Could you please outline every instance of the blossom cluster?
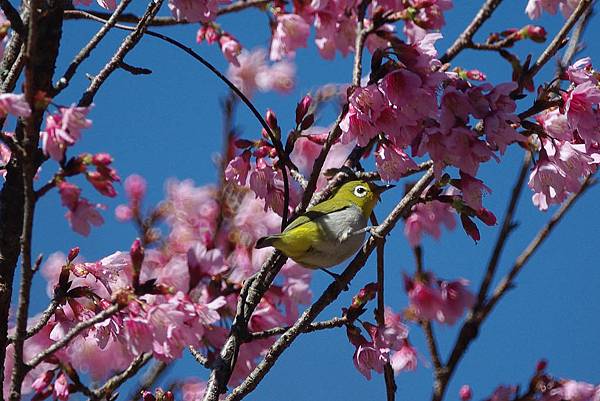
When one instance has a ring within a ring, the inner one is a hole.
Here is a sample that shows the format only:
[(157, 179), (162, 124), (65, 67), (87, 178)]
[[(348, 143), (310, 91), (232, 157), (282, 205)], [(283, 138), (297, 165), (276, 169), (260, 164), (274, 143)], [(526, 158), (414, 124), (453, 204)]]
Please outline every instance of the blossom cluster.
[(577, 5), (579, 4), (579, 0), (529, 0), (526, 7), (525, 11), (531, 19), (538, 19), (541, 15), (542, 11), (546, 11), (553, 15), (557, 13), (558, 10), (560, 10), (564, 17), (568, 18), (574, 10)]
[(539, 156), (529, 178), (529, 187), (534, 191), (533, 202), (540, 210), (545, 210), (552, 204), (561, 204), (570, 193), (576, 192), (581, 186), (581, 180), (596, 170), (600, 159), (600, 88), (598, 84), (599, 74), (595, 71), (589, 58), (579, 60), (567, 69), (564, 78), (569, 82), (569, 88), (562, 93), (562, 105), (547, 109), (536, 116), (537, 125), (536, 135), (539, 140)]
[[(150, 353), (159, 360), (167, 362), (179, 358), (186, 347), (191, 345), (210, 357), (221, 348), (227, 333), (226, 327), (235, 313), (238, 294), (244, 281), (256, 272), (267, 256), (268, 251), (253, 249), (257, 238), (279, 230), (280, 218), (271, 211), (265, 211), (264, 203), (245, 188), (232, 187), (222, 192), (213, 186), (197, 187), (190, 181), (172, 181), (168, 184), (166, 201), (156, 211), (169, 227), (168, 235), (159, 242), (157, 236), (144, 239), (161, 245), (144, 250), (140, 241), (135, 241), (130, 252), (118, 252), (94, 262), (85, 262), (76, 257), (76, 250), (67, 257), (59, 253), (51, 255), (40, 270), (48, 282), (47, 289), (49, 297), (62, 297), (63, 301), (44, 329), (25, 342), (25, 358), (29, 359), (61, 338), (79, 322), (90, 318), (117, 303), (124, 306), (118, 313), (80, 333), (52, 359), (42, 362), (28, 376), (24, 388), (34, 390), (40, 399), (53, 394), (56, 399), (66, 400), (69, 396), (69, 380), (61, 368), (68, 365), (95, 380), (105, 379), (116, 371), (123, 370), (140, 354)], [(258, 331), (289, 325), (297, 319), (299, 306), (310, 302), (310, 271), (289, 261), (282, 269), (281, 276), (265, 295), (250, 321), (249, 330)], [(142, 202), (146, 191), (146, 182), (140, 176), (126, 178), (124, 184), (129, 203), (120, 207), (118, 213), (122, 220), (143, 218)], [(262, 339), (243, 345), (231, 382), (237, 383), (246, 376), (274, 339)], [(83, 203), (77, 189), (63, 180), (59, 186), (63, 200), (70, 207), (73, 202)]]

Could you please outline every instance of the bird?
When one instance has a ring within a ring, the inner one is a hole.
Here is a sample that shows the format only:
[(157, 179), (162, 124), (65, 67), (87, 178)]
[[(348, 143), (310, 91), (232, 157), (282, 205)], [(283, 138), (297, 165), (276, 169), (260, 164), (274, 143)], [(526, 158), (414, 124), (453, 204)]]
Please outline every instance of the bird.
[(369, 216), (383, 192), (395, 186), (392, 185), (379, 186), (371, 182), (360, 180), (353, 180), (341, 185), (331, 198), (315, 205), (292, 221), (282, 233), (266, 236), (258, 239), (255, 247), (259, 249), (271, 246), (277, 249), (296, 262), (305, 267), (314, 269), (319, 268), (324, 269), (336, 266), (356, 253), (363, 243), (366, 232), (373, 230), (368, 225)]

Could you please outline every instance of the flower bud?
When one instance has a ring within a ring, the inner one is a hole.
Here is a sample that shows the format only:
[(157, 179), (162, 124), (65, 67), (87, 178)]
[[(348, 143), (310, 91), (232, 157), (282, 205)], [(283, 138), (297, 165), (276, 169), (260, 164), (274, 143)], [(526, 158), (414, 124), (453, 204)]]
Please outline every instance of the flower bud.
[(537, 43), (541, 43), (546, 41), (546, 37), (547, 33), (543, 27), (534, 25), (527, 25), (521, 30), (521, 34), (525, 37), (530, 39)]
[(459, 396), (461, 400), (462, 401), (469, 401), (472, 397), (472, 391), (469, 385), (464, 385), (460, 388), (459, 392)]
[(149, 391), (146, 390), (142, 391), (142, 400), (145, 401), (156, 401), (156, 399), (152, 393)]
[(80, 251), (80, 248), (78, 247), (73, 247), (69, 252), (67, 259), (69, 263), (72, 263), (75, 258), (77, 257)]
[(536, 372), (539, 373), (545, 370), (547, 366), (547, 360), (543, 359), (541, 359), (537, 362), (536, 367)]
[(312, 103), (312, 98), (310, 95), (306, 95), (297, 105), (296, 110), (296, 124), (298, 125), (302, 122), (308, 111)]
[(44, 372), (44, 373), (37, 377), (37, 378), (31, 385), (32, 389), (37, 393), (41, 393), (46, 390), (52, 381), (54, 377), (54, 375), (53, 371), (49, 370), (48, 370)]
[(144, 259), (144, 249), (139, 238), (136, 238), (133, 243), (130, 250), (130, 256), (132, 263), (133, 272), (132, 283), (135, 289), (139, 284), (139, 276), (141, 269), (142, 263)]
[(466, 215), (465, 214), (461, 214), (461, 221), (463, 228), (467, 234), (468, 235), (475, 241), (479, 241), (480, 239), (480, 234), (478, 229), (475, 223)]
[(315, 120), (315, 117), (313, 113), (310, 113), (310, 114), (306, 116), (302, 122), (300, 127), (302, 131), (306, 130), (312, 126)]

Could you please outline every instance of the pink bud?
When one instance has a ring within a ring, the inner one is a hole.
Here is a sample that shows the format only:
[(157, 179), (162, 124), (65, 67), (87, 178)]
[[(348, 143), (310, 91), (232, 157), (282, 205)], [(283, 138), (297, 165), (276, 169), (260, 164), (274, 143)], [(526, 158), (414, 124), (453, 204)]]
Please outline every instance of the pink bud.
[(221, 51), (229, 63), (237, 67), (241, 67), (237, 58), (241, 51), (241, 45), (231, 35), (225, 34), (219, 38), (219, 42), (221, 47)]
[(164, 401), (174, 401), (174, 397), (172, 392), (170, 391), (166, 391), (163, 396)]
[(522, 29), (523, 34), (526, 38), (527, 37), (535, 42), (541, 43), (546, 41), (546, 39), (547, 33), (543, 27), (539, 26), (532, 25), (528, 25)]
[(97, 153), (99, 154), (95, 154), (92, 158), (92, 163), (97, 166), (106, 166), (110, 165), (113, 161), (113, 158), (107, 153)]
[(144, 249), (139, 238), (136, 238), (132, 244), (130, 251), (130, 255), (132, 262), (134, 266), (141, 266), (142, 263), (144, 258)]
[(300, 129), (304, 131), (305, 130), (306, 130), (312, 126), (315, 120), (315, 117), (313, 113), (311, 113), (305, 117), (301, 124)]
[(156, 401), (156, 399), (152, 393), (150, 391), (144, 390), (142, 393), (142, 397), (143, 401)]
[(67, 258), (70, 263), (77, 257), (80, 251), (80, 248), (78, 247), (73, 247), (69, 252), (69, 253)]
[(464, 214), (461, 214), (461, 221), (463, 228), (467, 234), (468, 235), (476, 241), (480, 241), (480, 234), (478, 229), (476, 225), (469, 217)]
[(37, 393), (41, 393), (45, 391), (48, 387), (52, 380), (54, 376), (54, 375), (53, 371), (49, 370), (38, 376), (34, 381), (31, 386), (33, 390)]
[(492, 226), (496, 224), (497, 220), (495, 216), (490, 210), (483, 208), (477, 212), (477, 217), (488, 226)]
[(115, 216), (118, 221), (123, 222), (128, 221), (132, 219), (134, 214), (132, 210), (129, 206), (121, 204), (123, 205), (118, 205), (115, 209)]
[(467, 401), (471, 399), (472, 397), (472, 391), (469, 385), (464, 385), (460, 388), (459, 392), (459, 396), (462, 401)]
[(309, 109), (312, 103), (312, 98), (310, 95), (306, 95), (298, 104), (296, 108), (296, 125), (300, 124), (308, 112)]
[(278, 128), (278, 122), (275, 113), (270, 109), (268, 109), (266, 115), (266, 121), (268, 125), (271, 129), (272, 131), (276, 131)]
[(540, 373), (541, 372), (545, 370), (547, 366), (547, 360), (543, 359), (541, 359), (537, 362), (536, 367), (536, 372)]
[(466, 75), (468, 79), (473, 80), (479, 81), (483, 81), (487, 78), (485, 74), (479, 70), (475, 69), (470, 70), (466, 71)]
[(60, 373), (54, 384), (54, 397), (60, 401), (64, 401), (68, 400), (70, 394), (67, 379), (64, 373)]
[(144, 178), (136, 174), (128, 176), (124, 183), (126, 193), (129, 198), (133, 201), (139, 202), (145, 195), (147, 186)]

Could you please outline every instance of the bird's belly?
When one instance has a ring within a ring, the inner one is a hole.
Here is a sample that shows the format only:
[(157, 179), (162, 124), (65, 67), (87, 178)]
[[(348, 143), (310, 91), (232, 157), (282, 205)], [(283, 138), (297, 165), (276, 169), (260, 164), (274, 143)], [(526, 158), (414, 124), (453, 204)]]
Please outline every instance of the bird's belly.
[(331, 213), (318, 220), (318, 223), (322, 234), (322, 240), (312, 246), (310, 251), (305, 254), (299, 262), (309, 267), (331, 267), (341, 263), (356, 253), (363, 243), (365, 237), (364, 233), (353, 235), (348, 235), (366, 227), (367, 222), (360, 209), (352, 207), (337, 212)]

